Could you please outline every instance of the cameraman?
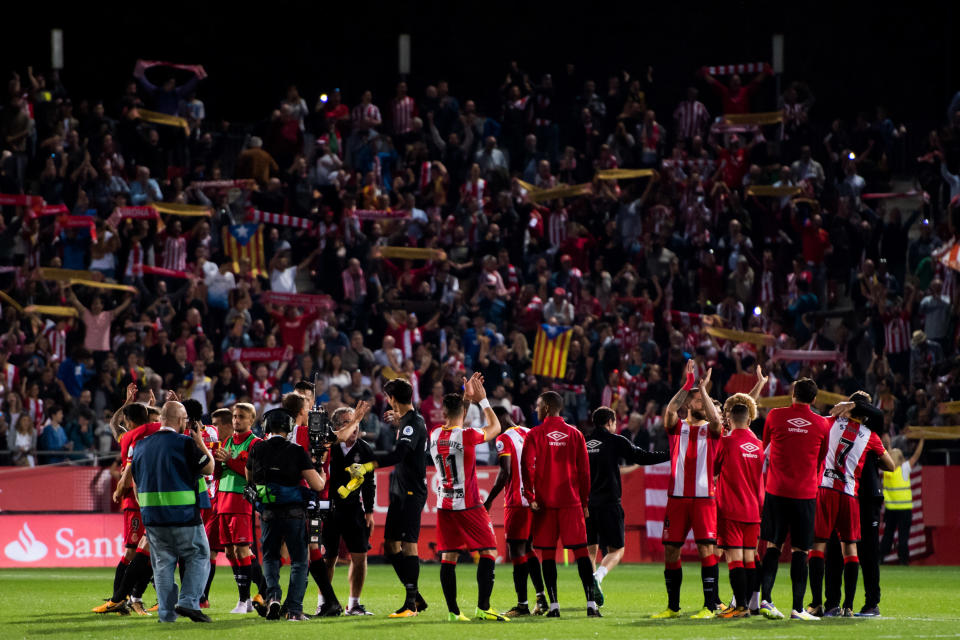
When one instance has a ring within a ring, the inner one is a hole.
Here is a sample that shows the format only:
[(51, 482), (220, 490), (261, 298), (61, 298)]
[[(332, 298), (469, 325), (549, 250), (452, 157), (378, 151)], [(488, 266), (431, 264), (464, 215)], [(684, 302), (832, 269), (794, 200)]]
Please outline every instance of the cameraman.
[(349, 429), (350, 423), (358, 423), (353, 409), (343, 407), (334, 411), (331, 417), (332, 426), (339, 434), (346, 429), (349, 434), (346, 440), (335, 444), (330, 451), (330, 494), (333, 501), (333, 509), (324, 522), (322, 537), (328, 574), (331, 582), (338, 558), (341, 537), (351, 555), (351, 562), (348, 574), (350, 594), (346, 615), (371, 615), (359, 601), (367, 571), (367, 552), (370, 548), (369, 539), (374, 527), (374, 509), (376, 489), (375, 474), (365, 474), (361, 487), (342, 498), (338, 490), (349, 483), (352, 477), (348, 470), (349, 465), (356, 463), (363, 464), (376, 460), (373, 451), (367, 442), (359, 438), (359, 429)]
[(287, 437), (294, 426), (294, 419), (282, 408), (265, 413), (262, 423), (266, 439), (250, 450), (246, 468), (246, 477), (249, 483), (257, 485), (258, 504), (262, 509), (262, 532), (263, 566), (268, 598), (266, 617), (273, 620), (278, 619), (281, 613), (279, 577), (281, 546), (285, 541), (291, 562), (290, 580), (286, 599), (283, 604), (287, 620), (308, 620), (301, 607), (307, 582), (306, 508), (301, 483), (304, 479), (313, 491), (322, 491), (325, 485), (325, 476), (318, 473), (309, 457), (302, 447), (288, 441)]

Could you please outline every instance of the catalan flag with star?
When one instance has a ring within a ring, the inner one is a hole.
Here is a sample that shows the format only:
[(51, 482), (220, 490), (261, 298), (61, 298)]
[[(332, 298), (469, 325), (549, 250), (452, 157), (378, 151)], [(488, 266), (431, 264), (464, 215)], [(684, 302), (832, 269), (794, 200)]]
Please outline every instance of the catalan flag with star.
[(224, 252), (231, 258), (233, 263), (232, 267), (235, 274), (240, 272), (240, 262), (245, 259), (249, 259), (252, 273), (256, 277), (267, 277), (268, 275), (263, 246), (263, 225), (255, 223), (247, 223), (225, 226), (222, 231)]
[(572, 338), (572, 327), (568, 327), (556, 325), (541, 324), (537, 331), (534, 348), (533, 367), (533, 373), (537, 375), (556, 378), (561, 378), (565, 376), (569, 346)]

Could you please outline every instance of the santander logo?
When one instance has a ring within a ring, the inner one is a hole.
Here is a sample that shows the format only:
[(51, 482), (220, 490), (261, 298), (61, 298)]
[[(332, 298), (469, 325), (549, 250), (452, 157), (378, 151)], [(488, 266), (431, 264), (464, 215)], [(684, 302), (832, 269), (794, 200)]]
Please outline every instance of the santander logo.
[(4, 549), (5, 555), (12, 560), (25, 563), (38, 561), (42, 559), (47, 555), (48, 549), (46, 545), (37, 539), (25, 521), (17, 539), (8, 543)]

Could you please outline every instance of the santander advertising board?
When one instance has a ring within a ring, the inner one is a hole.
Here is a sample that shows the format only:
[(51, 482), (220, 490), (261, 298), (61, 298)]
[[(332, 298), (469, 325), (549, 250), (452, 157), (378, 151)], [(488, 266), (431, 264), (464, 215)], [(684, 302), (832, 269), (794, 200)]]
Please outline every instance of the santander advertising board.
[(122, 516), (117, 514), (66, 514), (62, 515), (0, 515), (0, 568), (79, 567), (115, 566), (118, 557), (124, 553), (122, 532), (123, 522)]

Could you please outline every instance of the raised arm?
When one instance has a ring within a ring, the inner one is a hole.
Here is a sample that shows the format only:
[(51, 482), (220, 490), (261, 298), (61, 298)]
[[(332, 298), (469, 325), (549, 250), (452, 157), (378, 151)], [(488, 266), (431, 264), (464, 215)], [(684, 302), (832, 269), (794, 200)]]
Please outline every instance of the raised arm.
[(127, 391), (124, 404), (113, 413), (109, 425), (112, 434), (115, 440), (119, 442), (121, 435), (129, 430), (120, 425), (123, 415), (123, 410), (127, 405), (131, 404), (135, 401), (138, 390), (136, 383), (130, 383), (127, 387)]
[(922, 453), (925, 441), (922, 437), (918, 442), (913, 454), (909, 460), (909, 463), (912, 468), (918, 463)]
[(755, 374), (757, 379), (755, 384), (749, 393), (749, 394), (755, 401), (758, 400), (763, 389), (766, 385), (769, 378), (763, 375), (761, 366), (757, 363), (755, 370)]
[(485, 425), (483, 428), (484, 436), (484, 441), (487, 442), (497, 437), (501, 431), (501, 425), (487, 398), (485, 389), (483, 385), (483, 376), (479, 373), (474, 373), (470, 380), (463, 378), (465, 391), (464, 399), (477, 403), (481, 406), (483, 413)]
[(683, 386), (668, 403), (664, 411), (663, 419), (665, 429), (671, 430), (678, 420), (678, 410), (683, 407), (687, 399), (695, 384), (694, 367), (694, 361), (691, 359), (687, 361), (685, 369), (685, 381)]
[(709, 368), (704, 378), (699, 385), (699, 390), (704, 405), (704, 409), (709, 425), (709, 430), (716, 435), (722, 433), (722, 418), (719, 411), (708, 393), (713, 368)]

